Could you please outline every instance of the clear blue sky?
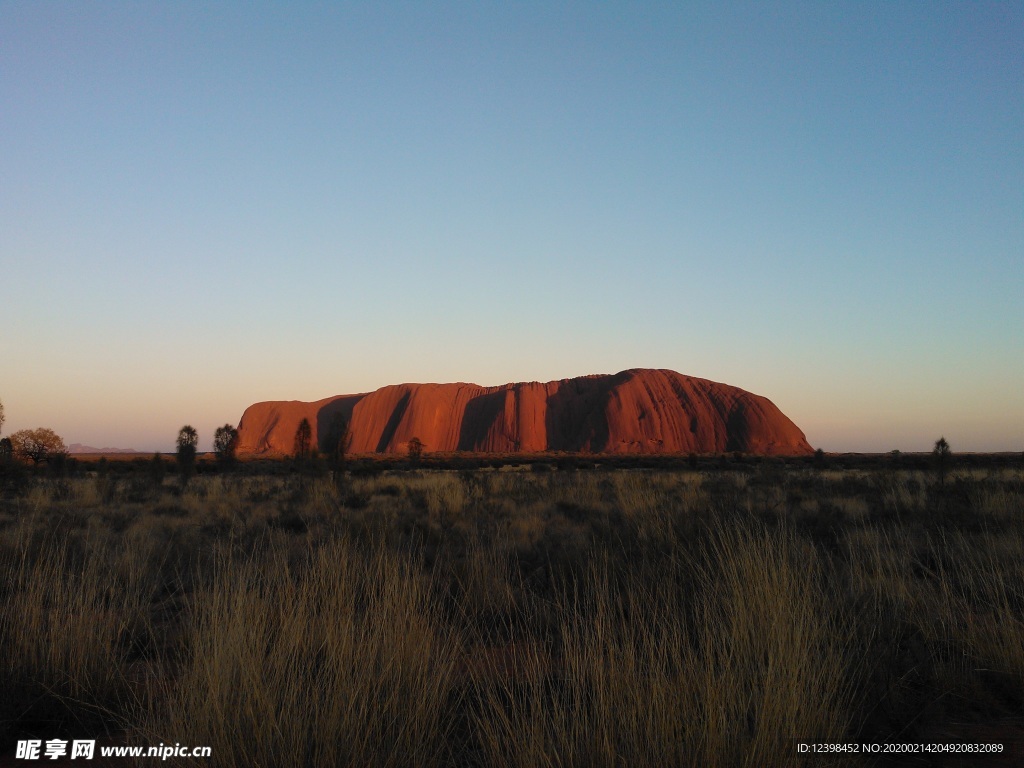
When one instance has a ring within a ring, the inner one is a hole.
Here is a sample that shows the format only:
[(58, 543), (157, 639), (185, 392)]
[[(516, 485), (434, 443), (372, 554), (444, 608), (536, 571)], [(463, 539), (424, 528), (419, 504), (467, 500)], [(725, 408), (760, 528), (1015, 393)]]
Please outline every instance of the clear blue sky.
[(770, 398), (825, 450), (927, 450), (942, 433), (956, 450), (1024, 450), (1024, 4), (908, 2), (720, 3), (283, 3), (1, 2), (0, 7), (0, 397), (8, 414), (4, 432), (49, 425), (69, 442), (168, 451), (181, 424), (192, 423), (208, 447), (214, 429), (259, 399), (318, 399), (408, 381), (503, 383), (657, 366), (736, 385)]

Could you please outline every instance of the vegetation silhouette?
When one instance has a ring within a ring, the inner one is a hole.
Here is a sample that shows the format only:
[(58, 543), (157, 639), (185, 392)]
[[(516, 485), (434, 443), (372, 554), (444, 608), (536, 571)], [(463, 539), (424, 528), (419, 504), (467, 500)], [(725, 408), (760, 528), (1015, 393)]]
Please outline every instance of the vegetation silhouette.
[(336, 485), (340, 488), (344, 486), (347, 454), (351, 444), (351, 436), (348, 426), (349, 422), (342, 413), (336, 412), (332, 417), (324, 439), (322, 445), (327, 454), (329, 470), (333, 475)]
[(310, 422), (307, 418), (303, 418), (297, 427), (294, 439), (294, 456), (299, 459), (304, 459), (309, 456), (312, 439), (312, 430)]
[(190, 425), (185, 425), (179, 431), (176, 443), (177, 447), (176, 459), (178, 464), (182, 490), (195, 472), (195, 463), (198, 441), (198, 432)]
[(424, 445), (418, 437), (413, 437), (408, 444), (408, 454), (409, 460), (412, 466), (419, 466), (422, 456)]
[(14, 455), (38, 465), (43, 462), (60, 462), (67, 454), (67, 448), (62, 438), (49, 428), (18, 430), (9, 437)]
[(216, 457), (219, 463), (223, 466), (230, 466), (235, 462), (238, 439), (238, 432), (236, 428), (230, 424), (225, 424), (215, 430), (213, 446)]
[(936, 471), (939, 482), (940, 489), (944, 489), (947, 472), (952, 455), (951, 449), (944, 436), (936, 441), (933, 452), (933, 456), (935, 463)]
[(150, 480), (153, 486), (158, 488), (162, 486), (166, 470), (166, 464), (161, 454), (157, 451), (153, 456), (149, 463), (149, 474)]

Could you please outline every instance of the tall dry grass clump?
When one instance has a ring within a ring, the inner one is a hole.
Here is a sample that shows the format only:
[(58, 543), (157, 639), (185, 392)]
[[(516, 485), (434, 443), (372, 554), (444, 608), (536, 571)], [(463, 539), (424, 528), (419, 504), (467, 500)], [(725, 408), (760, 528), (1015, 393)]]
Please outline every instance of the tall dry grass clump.
[(147, 609), (156, 586), (147, 549), (119, 550), (103, 533), (48, 530), (32, 519), (24, 522), (0, 551), (0, 579), (4, 608), (0, 615), (0, 708), (0, 737), (7, 738), (47, 722), (62, 733), (68, 728), (126, 718), (144, 703), (130, 666), (153, 644)]
[(736, 766), (799, 765), (794, 739), (841, 740), (849, 730), (853, 694), (845, 617), (830, 604), (818, 553), (786, 532), (719, 527), (693, 558), (680, 557), (660, 563), (658, 579), (649, 568), (603, 556), (580, 580), (565, 584), (557, 600), (560, 645), (548, 654), (537, 644), (523, 648), (522, 674), (512, 677), (483, 676), (478, 682), (481, 703), (476, 724), (488, 766), (557, 766), (676, 765)]
[(168, 742), (187, 734), (193, 743), (211, 746), (219, 766), (423, 766), (447, 764), (450, 760), (454, 676), (459, 640), (437, 617), (431, 580), (409, 561), (381, 548), (363, 552), (342, 539), (310, 552), (305, 563), (296, 569), (283, 556), (269, 562), (241, 561), (224, 554), (214, 580), (192, 599), (192, 629), (186, 658), (164, 711), (145, 730)]
[(995, 712), (1021, 704), (1024, 674), (1024, 540), (1021, 530), (967, 534), (956, 530), (919, 531), (870, 529), (846, 534), (845, 583), (849, 584), (850, 598), (859, 612), (858, 627), (880, 627), (870, 651), (872, 684), (888, 710), (914, 711), (919, 721), (906, 725), (908, 736), (920, 727), (969, 701), (980, 712)]
[(700, 596), (697, 606), (696, 681), (690, 723), (699, 723), (696, 744), (701, 765), (756, 765), (794, 764), (794, 740), (840, 742), (850, 730), (858, 659), (848, 640), (850, 618), (833, 601), (818, 550), (783, 529), (768, 533), (745, 527), (720, 529), (711, 536), (700, 572)]
[(952, 555), (944, 569), (943, 614), (946, 625), (953, 628), (960, 656), (975, 671), (1000, 680), (1002, 685), (1016, 686), (1017, 681), (1024, 680), (1024, 532), (1018, 530), (997, 535), (987, 534), (972, 542), (961, 534), (954, 534), (941, 543), (942, 551)]

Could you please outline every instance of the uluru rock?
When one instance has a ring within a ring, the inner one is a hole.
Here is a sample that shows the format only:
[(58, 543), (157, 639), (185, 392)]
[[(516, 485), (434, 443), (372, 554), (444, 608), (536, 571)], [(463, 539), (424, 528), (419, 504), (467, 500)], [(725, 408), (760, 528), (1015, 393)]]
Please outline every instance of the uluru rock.
[(405, 452), (411, 439), (418, 438), (427, 452), (533, 452), (556, 451), (626, 454), (741, 452), (768, 455), (804, 455), (813, 452), (802, 431), (767, 398), (731, 386), (666, 370), (634, 369), (611, 375), (596, 375), (542, 383), (532, 382), (486, 387), (464, 383), (391, 385), (370, 393), (330, 397), (316, 402), (278, 401), (256, 403), (245, 410), (239, 425), (238, 453), (245, 455), (279, 455), (292, 453), (296, 430), (303, 417), (311, 424), (313, 441), (324, 450), (331, 425), (342, 419), (349, 424), (350, 453)]

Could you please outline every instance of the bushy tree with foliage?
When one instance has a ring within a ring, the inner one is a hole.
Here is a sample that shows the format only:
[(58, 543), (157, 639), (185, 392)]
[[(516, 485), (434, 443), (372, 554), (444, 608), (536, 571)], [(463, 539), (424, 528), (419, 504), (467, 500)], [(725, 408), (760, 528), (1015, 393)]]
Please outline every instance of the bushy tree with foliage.
[(177, 449), (176, 458), (183, 481), (187, 481), (193, 475), (198, 442), (198, 433), (191, 425), (185, 425), (179, 431), (177, 439)]
[(5, 420), (3, 404), (0, 400), (0, 432), (2, 432), (2, 428)]
[(819, 448), (815, 450), (813, 457), (814, 465), (819, 468), (824, 468), (827, 463), (825, 454), (822, 448)]
[(215, 429), (213, 446), (218, 461), (223, 465), (228, 465), (234, 462), (236, 453), (238, 438), (238, 430), (229, 423)]
[(408, 444), (408, 452), (409, 460), (412, 465), (418, 465), (421, 459), (424, 445), (418, 437), (413, 437)]
[(35, 466), (43, 462), (61, 461), (67, 454), (67, 448), (62, 438), (49, 428), (39, 428), (27, 430), (20, 430), (12, 434), (10, 438), (13, 454), (19, 458), (32, 461)]
[(303, 418), (297, 427), (294, 439), (294, 454), (296, 458), (307, 458), (309, 454), (312, 440), (312, 431), (310, 422), (307, 418)]

